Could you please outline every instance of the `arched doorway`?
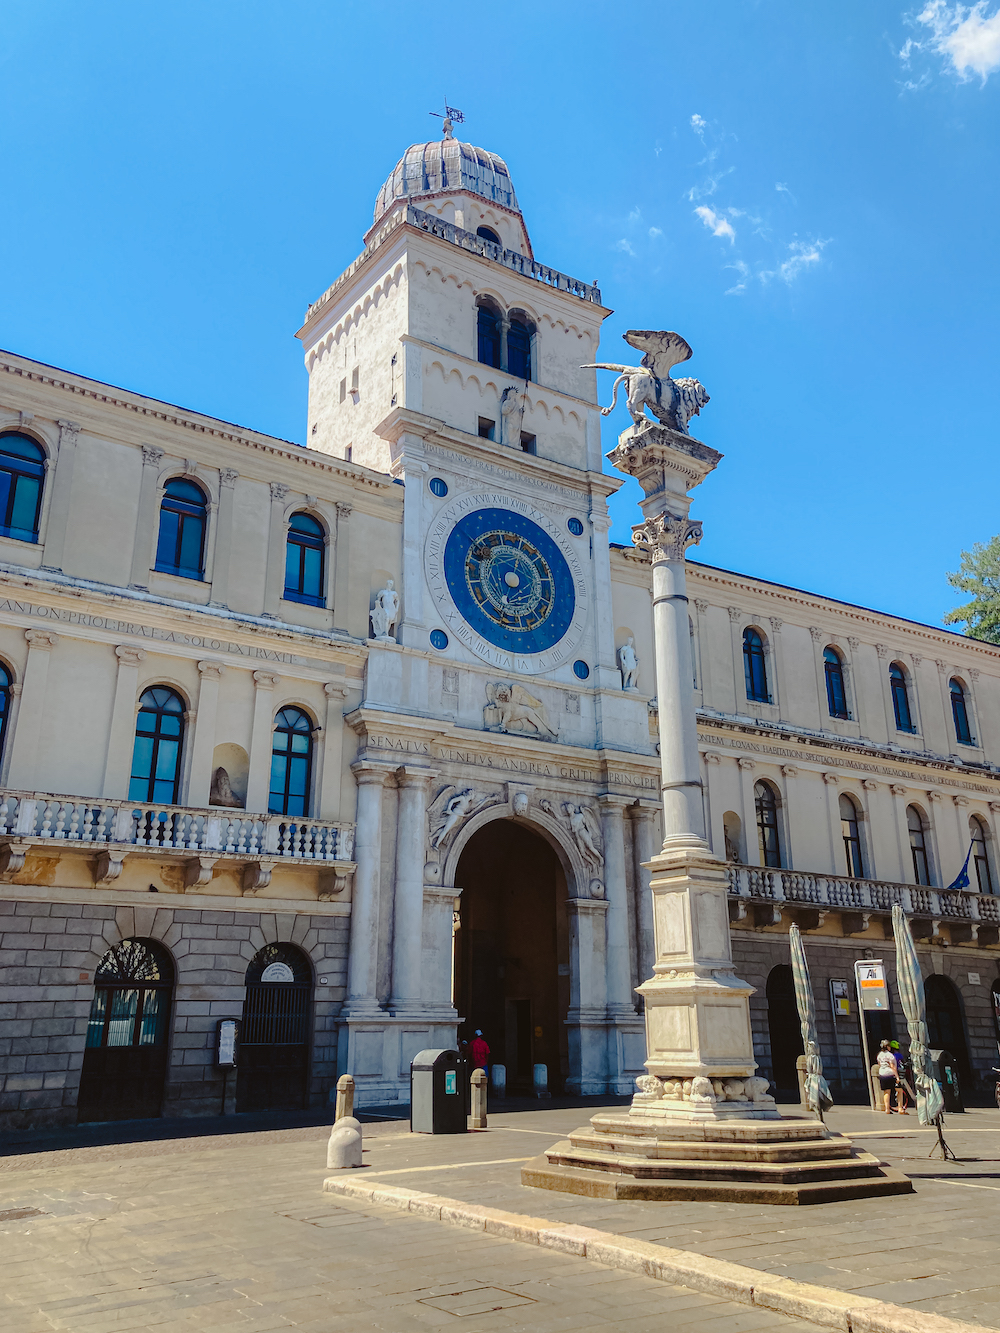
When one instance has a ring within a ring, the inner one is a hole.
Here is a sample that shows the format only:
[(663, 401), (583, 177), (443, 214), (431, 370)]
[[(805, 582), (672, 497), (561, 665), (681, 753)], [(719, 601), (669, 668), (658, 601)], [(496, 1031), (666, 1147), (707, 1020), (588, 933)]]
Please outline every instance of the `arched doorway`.
[(306, 1104), (312, 991), (312, 970), (308, 959), (298, 948), (286, 942), (267, 945), (258, 952), (247, 969), (246, 989), (238, 1050), (236, 1112), (303, 1109)]
[(567, 895), (564, 873), (554, 850), (537, 832), (508, 818), (491, 822), (475, 833), (461, 853), (456, 876), (456, 893), (461, 890), (460, 922), (455, 939), (455, 1005), (464, 1021), (459, 1027), (459, 1038), (470, 1040), (476, 1028), (481, 1028), (491, 1049), (491, 1062), (506, 1066), (508, 1090), (522, 1092), (531, 1089), (533, 1063), (546, 1064), (551, 1089), (560, 1089), (569, 1071), (566, 1017), (569, 1005), (569, 943), (565, 902)]
[(780, 1093), (779, 1100), (798, 1100), (797, 1058), (804, 1053), (801, 1031), (795, 996), (793, 971), (789, 965), (778, 965), (771, 969), (766, 984), (766, 994), (768, 1005), (768, 1021), (772, 1067), (772, 1083)]
[(960, 998), (952, 982), (942, 975), (932, 974), (925, 979), (924, 988), (930, 1048), (947, 1050), (957, 1061), (960, 1076), (965, 1086), (971, 1088), (972, 1078)]
[(106, 952), (97, 968), (78, 1098), (78, 1121), (87, 1122), (160, 1117), (166, 1073), (174, 970), (172, 958), (163, 946), (149, 939), (126, 938)]

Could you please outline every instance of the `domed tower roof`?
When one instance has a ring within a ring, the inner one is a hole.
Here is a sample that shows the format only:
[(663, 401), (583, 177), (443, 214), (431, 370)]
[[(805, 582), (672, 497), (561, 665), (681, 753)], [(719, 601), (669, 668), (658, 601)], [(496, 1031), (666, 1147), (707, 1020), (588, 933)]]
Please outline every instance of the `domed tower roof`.
[(443, 139), (410, 146), (397, 164), (377, 196), (374, 213), (374, 223), (378, 222), (397, 200), (406, 197), (413, 199), (452, 190), (464, 190), (509, 210), (521, 213), (506, 163), (497, 154), (447, 136)]

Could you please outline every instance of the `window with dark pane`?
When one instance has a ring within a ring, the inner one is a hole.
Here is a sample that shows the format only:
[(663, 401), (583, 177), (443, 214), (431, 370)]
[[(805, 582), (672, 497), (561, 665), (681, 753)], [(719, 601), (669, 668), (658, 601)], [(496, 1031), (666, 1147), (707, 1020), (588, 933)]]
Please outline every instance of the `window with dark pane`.
[(761, 863), (767, 867), (780, 868), (782, 864), (779, 837), (776, 794), (770, 785), (764, 782), (757, 782), (754, 788), (754, 792), (760, 856)]
[(986, 831), (983, 823), (977, 816), (973, 816), (970, 821), (970, 830), (972, 842), (972, 854), (976, 872), (978, 891), (983, 894), (994, 894), (988, 853)]
[(914, 878), (914, 882), (919, 885), (930, 886), (930, 877), (924, 825), (922, 816), (918, 808), (912, 805), (907, 807), (907, 822)]
[(846, 693), (843, 665), (839, 655), (833, 647), (827, 647), (824, 652), (824, 664), (829, 713), (832, 718), (849, 719), (847, 706)]
[(762, 638), (759, 632), (752, 628), (744, 630), (743, 641), (746, 693), (748, 701), (771, 702), (768, 687), (765, 650)]
[(10, 672), (4, 665), (0, 663), (0, 757), (2, 757), (6, 740), (6, 734), (10, 710), (12, 678)]
[(203, 574), (205, 536), (207, 521), (207, 498), (199, 486), (184, 478), (173, 478), (167, 482), (160, 510), (160, 521), (155, 566), (155, 570), (189, 578), (201, 579)]
[(510, 320), (507, 335), (507, 368), (510, 374), (526, 381), (531, 381), (531, 330), (524, 320), (515, 317)]
[(891, 663), (889, 670), (890, 685), (896, 728), (901, 731), (911, 732), (915, 730), (910, 709), (905, 672), (900, 663)]
[(849, 796), (841, 794), (839, 802), (842, 835), (845, 852), (846, 875), (856, 878), (863, 878), (864, 874), (858, 814), (857, 807)]
[(286, 564), (284, 594), (285, 599), (322, 607), (324, 599), (325, 532), (321, 524), (309, 514), (301, 512), (292, 515), (286, 541)]
[(476, 233), (479, 237), (497, 245), (502, 245), (501, 238), (494, 229), (486, 226), (479, 226)]
[(302, 816), (308, 814), (313, 742), (312, 734), (313, 722), (304, 711), (295, 707), (285, 707), (278, 713), (274, 726), (269, 801), (269, 811), (276, 814)]
[(173, 964), (165, 948), (152, 941), (128, 937), (108, 951), (101, 960), (95, 974), (95, 989), (85, 1043), (87, 1048), (165, 1045), (168, 1033), (170, 1001), (174, 975)]
[(952, 679), (950, 683), (950, 691), (956, 738), (959, 743), (968, 745), (974, 744), (970, 724), (965, 690), (960, 682), (956, 679)]
[(491, 306), (484, 304), (479, 304), (477, 311), (478, 339), (478, 360), (482, 363), (499, 368), (501, 363), (501, 321), (499, 312)]
[(142, 695), (137, 720), (128, 799), (149, 804), (178, 804), (178, 799), (184, 720), (184, 703), (176, 692), (164, 685), (148, 688)]
[(0, 434), (0, 535), (28, 542), (38, 542), (38, 528), (44, 473), (44, 453), (41, 447), (26, 435), (15, 433)]

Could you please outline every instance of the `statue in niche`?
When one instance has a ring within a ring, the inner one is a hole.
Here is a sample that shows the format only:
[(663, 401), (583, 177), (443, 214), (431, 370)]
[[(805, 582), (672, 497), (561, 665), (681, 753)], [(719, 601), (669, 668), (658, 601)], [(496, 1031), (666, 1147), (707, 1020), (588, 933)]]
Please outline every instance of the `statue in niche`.
[(622, 676), (622, 688), (626, 691), (638, 689), (638, 668), (639, 662), (634, 647), (634, 639), (630, 636), (626, 643), (622, 645), (618, 652), (619, 664)]
[(710, 401), (708, 393), (696, 378), (673, 379), (670, 374), (671, 367), (689, 359), (693, 353), (690, 345), (678, 333), (667, 331), (629, 330), (622, 336), (631, 346), (644, 353), (639, 368), (612, 363), (593, 363), (580, 368), (608, 369), (619, 373), (613, 387), (611, 406), (602, 409), (602, 415), (609, 415), (617, 405), (618, 386), (624, 382), (628, 408), (636, 432), (650, 424), (644, 410), (647, 406), (661, 424), (680, 434), (689, 435), (688, 422)]
[(394, 581), (390, 578), (383, 589), (376, 594), (374, 605), (370, 614), (373, 637), (378, 640), (390, 640), (399, 612), (399, 596), (394, 587)]
[(220, 766), (214, 772), (211, 785), (209, 801), (210, 806), (237, 808), (243, 808), (244, 803), (232, 790), (229, 775), (225, 767)]
[(535, 734), (546, 739), (557, 739), (557, 734), (548, 723), (544, 704), (536, 698), (521, 684), (509, 682), (495, 682), (487, 685), (486, 690), (489, 702), (484, 710), (484, 721), (487, 729), (512, 734)]
[(516, 444), (520, 445), (520, 427), (522, 414), (519, 390), (514, 386), (510, 386), (504, 389), (500, 399), (501, 441), (503, 445), (512, 447)]
[(603, 853), (600, 849), (600, 835), (591, 812), (582, 806), (564, 802), (563, 809), (569, 823), (570, 831), (585, 863), (597, 869), (602, 868), (604, 863)]

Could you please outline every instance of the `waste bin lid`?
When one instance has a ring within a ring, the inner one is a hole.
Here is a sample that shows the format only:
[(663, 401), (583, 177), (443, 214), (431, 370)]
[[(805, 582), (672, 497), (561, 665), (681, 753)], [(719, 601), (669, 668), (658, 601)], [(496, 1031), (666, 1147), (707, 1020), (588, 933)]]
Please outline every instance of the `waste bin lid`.
[(443, 1065), (453, 1066), (458, 1058), (458, 1051), (444, 1048), (442, 1049), (426, 1049), (417, 1053), (411, 1061), (411, 1071), (430, 1071)]

